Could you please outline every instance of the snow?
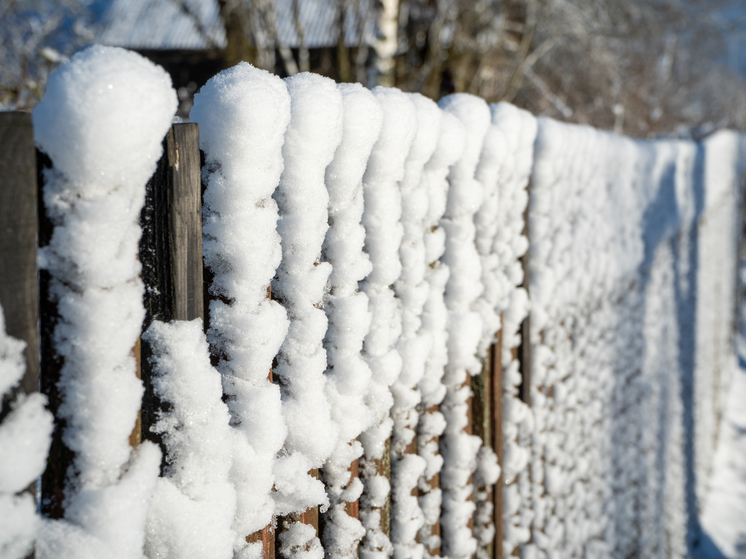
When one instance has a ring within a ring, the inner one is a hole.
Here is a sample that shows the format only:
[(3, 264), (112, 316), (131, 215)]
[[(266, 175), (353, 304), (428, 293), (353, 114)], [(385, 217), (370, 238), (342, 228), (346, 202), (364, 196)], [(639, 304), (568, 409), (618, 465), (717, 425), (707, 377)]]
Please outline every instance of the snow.
[(531, 452), (529, 471), (518, 475), (517, 491), (506, 499), (521, 521), (508, 537), (511, 547), (526, 542), (528, 527), (533, 542), (524, 546), (523, 553), (575, 555), (592, 548), (598, 554), (655, 557), (688, 557), (699, 551), (698, 514), (705, 505), (704, 526), (721, 537), (707, 495), (712, 479), (709, 472), (729, 380), (735, 367), (730, 329), (735, 305), (735, 194), (740, 183), (742, 148), (738, 136), (720, 132), (702, 144), (680, 141), (637, 142), (583, 127), (573, 127), (540, 118), (531, 195), (532, 410), (534, 425), (529, 437)]
[[(22, 492), (45, 470), (53, 426), (53, 416), (45, 409), (46, 397), (37, 393), (33, 394), (17, 396), (14, 401), (8, 403), (12, 408), (0, 424), (0, 445), (4, 458), (0, 463), (0, 524), (3, 528), (0, 534), (0, 557), (11, 559), (23, 559), (31, 553), (40, 521), (36, 514), (36, 505), (31, 494)], [(6, 334), (4, 314), (0, 306), (0, 396), (6, 401), (9, 390), (20, 382), (25, 370), (23, 352), (26, 344)]]
[[(168, 450), (161, 478), (159, 449), (148, 442), (133, 450), (128, 444), (142, 394), (132, 354), (144, 316), (137, 250), (140, 207), (177, 102), (165, 72), (131, 52), (94, 46), (59, 67), (34, 115), (37, 144), (54, 162), (45, 175), (44, 201), (55, 229), (38, 262), (52, 275), (52, 295), (61, 315), (53, 340), (63, 363), (60, 383), (65, 444), (76, 453), (65, 494), (65, 519), (39, 520), (30, 495), (18, 495), (43, 470), (52, 425), (41, 395), (19, 396), (0, 427), (0, 448), (20, 458), (0, 463), (1, 554), (24, 557), (36, 538), (39, 558), (261, 557), (263, 544), (245, 540), (281, 516), (321, 507), (324, 546), (311, 525), (283, 521), (278, 552), (301, 559), (359, 557), (421, 558), (439, 548), (443, 558), (486, 557), (494, 535), (489, 491), (503, 473), (503, 555), (540, 559), (559, 557), (738, 557), (744, 550), (743, 394), (746, 386), (733, 343), (738, 215), (745, 143), (741, 135), (723, 130), (701, 142), (672, 140), (637, 141), (585, 127), (539, 119), (504, 102), (490, 106), (477, 97), (459, 93), (435, 102), (394, 89), (342, 84), (306, 72), (284, 80), (244, 63), (214, 76), (196, 97), (190, 118), (199, 125), (204, 158), (203, 258), (211, 274), (208, 332), (204, 336), (201, 321), (153, 325), (145, 335), (154, 348), (155, 391), (167, 404), (154, 427)], [(472, 378), (502, 328), (503, 463), (469, 431)], [(0, 390), (7, 393), (23, 375), (22, 346), (0, 330)], [(523, 378), (515, 354), (530, 311), (531, 407), (517, 397)], [(349, 516), (346, 504), (360, 499), (360, 520)], [(391, 504), (390, 540), (383, 517)], [(530, 245), (527, 279), (521, 262)], [(357, 459), (361, 477), (351, 476)]]
[(152, 363), (154, 392), (165, 405), (151, 431), (161, 435), (166, 449), (166, 474), (159, 478), (148, 510), (145, 554), (150, 557), (175, 557), (187, 559), (205, 557), (229, 559), (233, 557), (233, 547), (236, 535), (232, 528), (236, 505), (236, 492), (229, 480), (235, 431), (229, 426), (230, 414), (222, 398), (221, 376), (210, 364), (209, 351), (201, 319), (166, 324), (155, 320), (143, 335), (153, 351)]
[(161, 154), (161, 143), (176, 109), (176, 96), (166, 72), (135, 53), (96, 45), (81, 52), (51, 74), (46, 94), (33, 113), (35, 139), (40, 149), (50, 156), (55, 169), (46, 172), (43, 200), (54, 229), (49, 245), (40, 250), (39, 263), (52, 277), (50, 290), (60, 317), (54, 332), (55, 349), (63, 362), (58, 385), (63, 399), (58, 414), (67, 422), (62, 441), (75, 453), (66, 488), (65, 520), (43, 524), (37, 549), (38, 557), (84, 557), (141, 558), (147, 502), (158, 474), (159, 450), (147, 442), (134, 452), (129, 445), (129, 437), (135, 425), (143, 387), (135, 372), (136, 363), (131, 353), (139, 336), (144, 313), (137, 255), (140, 232), (139, 215), (144, 199), (145, 186)]
[(460, 159), (451, 168), (448, 178), (450, 184), (446, 209), (441, 222), (446, 234), (445, 251), (442, 258), (450, 270), (444, 299), (448, 310), (448, 362), (445, 369), (444, 384), (448, 387), (440, 409), (446, 420), (445, 431), (440, 440), (440, 449), (444, 459), (440, 480), (443, 493), (441, 524), (442, 532), (442, 552), (453, 559), (471, 557), (476, 551), (477, 543), (468, 524), (476, 506), (470, 499), (472, 491), (470, 476), (476, 468), (477, 453), (482, 440), (463, 431), (469, 423), (470, 376), (480, 373), (481, 365), (476, 354), (482, 330), (481, 317), (471, 309), (482, 291), (480, 258), (476, 248), (474, 216), (483, 200), (483, 187), (475, 176), (485, 136), (490, 123), (490, 110), (483, 100), (467, 94), (455, 94), (441, 99), (439, 106), (459, 119), (465, 128), (465, 147)]
[(278, 188), (274, 195), (280, 211), (278, 225), (282, 246), (282, 260), (272, 284), (273, 296), (283, 304), (290, 319), (290, 328), (277, 357), (274, 373), (278, 377), (282, 392), (282, 413), (288, 428), (284, 456), (279, 461), (282, 466), (282, 485), (275, 486), (284, 501), (279, 513), (302, 512), (310, 507), (321, 505), (324, 509), (330, 505), (322, 484), (306, 472), (321, 466), (337, 447), (340, 428), (332, 418), (330, 406), (326, 396), (326, 351), (322, 343), (327, 329), (327, 317), (321, 305), (332, 266), (327, 262), (320, 262), (322, 245), (328, 228), (328, 195), (324, 181), (326, 168), (331, 161), (342, 137), (343, 111), (342, 96), (331, 79), (303, 72), (285, 80), (291, 100), (291, 118), (286, 132), (283, 153), (285, 165)]
[(388, 414), (394, 402), (389, 388), (397, 379), (402, 369), (402, 360), (395, 346), (401, 333), (401, 306), (390, 286), (399, 278), (402, 269), (399, 254), (403, 231), (401, 223), (401, 194), (398, 183), (405, 177), (405, 164), (417, 127), (415, 107), (409, 96), (396, 89), (378, 87), (372, 90), (383, 111), (383, 121), (380, 135), (371, 153), (363, 179), (364, 207), (362, 222), (365, 228), (365, 249), (372, 264), (372, 270), (360, 284), (360, 289), (368, 296), (371, 315), (371, 327), (364, 341), (363, 354), (372, 372), (372, 379), (366, 399), (374, 414), (374, 425), (360, 436), (364, 451), (360, 473), (367, 490), (360, 504), (360, 518), (367, 531), (360, 549), (361, 557), (373, 559), (390, 555), (391, 544), (387, 536), (380, 529), (380, 509), (386, 502), (386, 494), (374, 493), (374, 488), (380, 489), (387, 480), (379, 474), (377, 461), (382, 458), (393, 424)]
[(425, 238), (425, 221), (429, 204), (428, 181), (423, 170), (437, 148), (442, 112), (434, 102), (418, 94), (411, 94), (410, 98), (415, 108), (417, 128), (405, 165), (405, 174), (400, 183), (402, 210), (400, 221), (404, 233), (398, 253), (403, 270), (393, 287), (396, 295), (402, 305), (402, 331), (396, 346), (403, 362), (399, 377), (391, 387), (394, 403), (390, 413), (393, 421), (391, 444), (391, 477), (393, 489), (391, 511), (391, 538), (393, 546), (393, 557), (400, 558), (423, 557), (425, 547), (416, 540), (418, 531), (424, 524), (424, 517), (419, 505), (415, 490), (426, 467), (426, 459), (416, 454), (416, 445), (412, 448), (419, 417), (417, 409), (421, 399), (417, 384), (423, 379), (428, 355), (431, 349), (432, 340), (427, 329), (422, 328), (422, 316), (430, 288), (425, 278), (427, 268)]
[[(704, 177), (705, 185), (703, 217), (699, 223), (699, 248), (698, 293), (697, 310), (696, 413), (695, 420), (697, 448), (697, 498), (702, 510), (701, 523), (705, 535), (720, 552), (730, 558), (743, 557), (746, 552), (746, 475), (746, 420), (743, 403), (746, 392), (744, 341), (745, 333), (743, 251), (739, 241), (743, 225), (733, 208), (742, 207), (745, 141), (742, 135), (727, 131), (712, 134), (704, 143)], [(734, 310), (740, 331), (737, 335), (737, 350), (738, 364), (734, 362), (733, 347), (727, 342), (734, 320)], [(732, 282), (736, 263), (733, 256), (738, 246), (741, 251), (739, 284)], [(718, 557), (717, 553), (707, 550), (702, 557)], [(733, 301), (739, 301), (741, 309), (734, 308)]]
[(245, 558), (261, 550), (261, 543), (247, 544), (245, 537), (269, 524), (275, 511), (273, 489), (275, 456), (282, 448), (287, 432), (281, 409), (280, 388), (268, 380), (273, 361), (287, 333), (288, 321), (282, 305), (267, 298), (269, 286), (281, 259), (280, 238), (276, 231), (278, 208), (271, 196), (279, 183), (284, 164), (282, 154), (285, 130), (290, 120), (290, 98), (282, 79), (246, 64), (240, 64), (215, 76), (196, 95), (190, 118), (200, 124), (200, 144), (207, 160), (202, 179), (206, 182), (203, 215), (203, 251), (205, 263), (213, 272), (208, 337), (211, 348), (222, 357), (218, 365), (231, 416), (231, 425), (242, 434), (233, 441), (233, 462), (230, 477), (237, 494), (237, 508), (233, 528), (237, 535), (236, 552)]
[(372, 266), (364, 250), (365, 232), (361, 222), (363, 211), (363, 191), (362, 180), (370, 153), (379, 135), (383, 119), (382, 109), (372, 93), (358, 84), (339, 84), (344, 109), (342, 139), (326, 172), (325, 182), (329, 198), (329, 226), (322, 249), (322, 258), (332, 266), (329, 282), (330, 288), (323, 301), (329, 325), (323, 342), (327, 352), (326, 390), (332, 416), (340, 431), (338, 446), (324, 465), (321, 472), (331, 507), (324, 516), (323, 547), (336, 557), (356, 557), (358, 543), (365, 533), (360, 521), (347, 514), (345, 502), (356, 501), (363, 489), (359, 478), (352, 479), (349, 470), (351, 463), (362, 455), (362, 445), (354, 439), (372, 424), (374, 416), (364, 399), (371, 380), (371, 369), (361, 355), (364, 338), (371, 327), (367, 295), (358, 290), (358, 283), (370, 273)]
[(430, 338), (431, 342), (421, 379), (418, 384), (423, 412), (419, 416), (417, 428), (417, 454), (425, 459), (425, 469), (418, 483), (420, 508), (423, 514), (423, 524), (419, 534), (420, 541), (431, 556), (440, 546), (440, 537), (432, 532), (439, 527), (442, 492), (439, 487), (433, 487), (434, 477), (441, 471), (443, 459), (439, 452), (438, 439), (445, 429), (445, 417), (434, 407), (442, 402), (447, 388), (442, 382), (447, 360), (448, 310), (443, 300), (450, 269), (440, 259), (445, 250), (445, 231), (439, 223), (446, 209), (448, 190), (447, 176), (450, 166), (460, 158), (465, 147), (465, 128), (458, 119), (450, 113), (442, 112), (440, 116), (440, 131), (435, 151), (423, 170), (422, 181), (427, 183), (428, 207), (423, 221), (426, 270), (425, 279), (428, 284), (428, 296), (422, 311), (422, 333)]

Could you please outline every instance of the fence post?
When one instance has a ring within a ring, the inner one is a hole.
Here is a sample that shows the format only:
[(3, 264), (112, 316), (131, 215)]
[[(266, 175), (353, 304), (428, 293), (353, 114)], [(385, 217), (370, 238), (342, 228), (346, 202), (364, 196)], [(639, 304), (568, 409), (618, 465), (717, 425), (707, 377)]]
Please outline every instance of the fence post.
[[(63, 362), (55, 350), (53, 337), (59, 318), (57, 303), (52, 300), (50, 289), (52, 277), (48, 270), (40, 269), (39, 275), (40, 382), (40, 389), (48, 398), (47, 407), (54, 417), (54, 428), (46, 468), (42, 476), (42, 488), (41, 511), (43, 516), (54, 519), (64, 518), (64, 492), (68, 469), (74, 458), (74, 453), (64, 444), (62, 437), (67, 423), (59, 415), (59, 409), (62, 402), (60, 391), (57, 386)], [(37, 169), (38, 247), (46, 247), (51, 239), (54, 227), (46, 213), (43, 196), (45, 170), (52, 168), (52, 162), (46, 154), (37, 150), (36, 155)]]
[[(204, 319), (202, 244), (201, 191), (199, 139), (199, 127), (196, 123), (174, 124), (163, 141), (163, 154), (155, 173), (146, 186), (146, 201), (141, 214), (142, 234), (139, 253), (142, 264), (142, 278), (145, 285), (144, 301), (146, 314), (143, 331), (155, 320), (163, 321)], [(149, 362), (152, 352), (147, 342), (142, 341), (140, 359), (141, 375), (145, 390), (142, 406), (142, 438), (161, 444), (160, 436), (149, 430), (157, 421), (161, 403), (153, 391), (151, 366)]]
[[(26, 370), (19, 390), (28, 393), (38, 391), (39, 369), (39, 341), (37, 328), (39, 313), (37, 273), (37, 237), (38, 223), (36, 173), (36, 158), (31, 114), (22, 112), (2, 112), (0, 116), (0, 169), (3, 175), (3, 183), (0, 192), (0, 301), (5, 317), (6, 330), (8, 335), (26, 342), (25, 355)], [(4, 400), (0, 414), (0, 421), (9, 411), (7, 404), (16, 394), (11, 394)]]

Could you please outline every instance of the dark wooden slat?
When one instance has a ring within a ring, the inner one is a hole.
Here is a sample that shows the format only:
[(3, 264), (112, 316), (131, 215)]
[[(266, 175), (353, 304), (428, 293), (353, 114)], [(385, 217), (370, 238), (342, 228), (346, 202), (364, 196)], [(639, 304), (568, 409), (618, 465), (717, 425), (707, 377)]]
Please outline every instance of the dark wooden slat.
[[(146, 202), (141, 215), (143, 230), (139, 249), (142, 266), (142, 277), (146, 287), (144, 299), (146, 315), (143, 331), (155, 320), (163, 321), (204, 319), (201, 204), (202, 190), (200, 175), (199, 129), (197, 123), (174, 124), (163, 141), (164, 152), (156, 171), (146, 187)], [(161, 444), (160, 437), (150, 431), (164, 405), (154, 393), (149, 360), (152, 354), (149, 344), (142, 340), (140, 355), (141, 372), (145, 390), (141, 412), (142, 438)]]
[[(474, 435), (479, 436), (484, 446), (492, 447), (493, 441), (493, 377), (493, 357), (494, 345), (489, 348), (480, 374), (471, 377), (471, 383), (473, 395), (472, 402), (472, 430)], [(493, 502), (493, 487), (488, 487), (485, 502)], [(485, 550), (488, 556), (492, 556), (494, 544), (489, 544)]]
[[(522, 375), (522, 381), (519, 387), (519, 398), (529, 406), (531, 406), (531, 355), (530, 332), (530, 313), (522, 323), (520, 329), (520, 337), (521, 341), (518, 350), (519, 367)], [(529, 294), (530, 278), (530, 249), (521, 257), (521, 261), (523, 272), (523, 281), (522, 286)], [(527, 187), (529, 195), (529, 201), (526, 206), (523, 216), (524, 220), (524, 226), (523, 235), (530, 240), (529, 218), (530, 200), (530, 181)]]
[[(46, 468), (42, 476), (42, 490), (41, 511), (44, 516), (55, 519), (64, 518), (64, 492), (68, 469), (74, 459), (74, 453), (62, 442), (62, 436), (66, 427), (66, 421), (60, 418), (58, 411), (62, 402), (61, 393), (57, 385), (63, 362), (54, 347), (53, 337), (59, 318), (57, 303), (52, 299), (50, 291), (52, 276), (47, 270), (39, 270), (39, 300), (40, 354), (40, 391), (48, 397), (47, 407), (55, 418), (51, 444)], [(37, 150), (38, 218), (39, 225), (38, 236), (38, 245), (45, 248), (52, 238), (53, 226), (46, 213), (43, 199), (44, 177), (45, 170), (52, 168), (52, 162), (46, 154)]]
[[(37, 392), (39, 377), (39, 352), (38, 323), (39, 311), (37, 269), (37, 237), (38, 223), (36, 169), (36, 152), (34, 146), (31, 114), (20, 112), (0, 112), (0, 171), (2, 178), (0, 185), (0, 301), (5, 317), (6, 330), (9, 335), (26, 342), (25, 354), (26, 370), (19, 389), (26, 393)], [(0, 419), (9, 411), (8, 403), (14, 399), (15, 394), (9, 394), (3, 403)]]

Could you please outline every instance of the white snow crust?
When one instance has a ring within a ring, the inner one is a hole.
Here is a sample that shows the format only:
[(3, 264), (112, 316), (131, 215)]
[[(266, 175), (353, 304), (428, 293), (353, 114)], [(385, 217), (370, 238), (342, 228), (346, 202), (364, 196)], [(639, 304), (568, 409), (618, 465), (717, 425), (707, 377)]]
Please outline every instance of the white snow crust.
[(425, 278), (427, 268), (425, 238), (425, 221), (429, 204), (428, 182), (423, 169), (435, 152), (439, 138), (442, 112), (434, 102), (418, 94), (411, 94), (410, 98), (414, 105), (417, 122), (417, 129), (405, 165), (405, 174), (400, 183), (402, 210), (400, 221), (404, 233), (398, 253), (403, 270), (394, 285), (395, 294), (401, 303), (402, 313), (402, 330), (397, 346), (402, 362), (401, 374), (391, 387), (394, 401), (391, 411), (393, 426), (390, 446), (392, 493), (391, 518), (391, 537), (394, 558), (421, 558), (425, 551), (424, 545), (417, 541), (418, 530), (425, 524), (415, 491), (426, 466), (426, 459), (417, 454), (414, 442), (419, 415), (418, 408), (421, 401), (418, 384), (424, 376), (427, 359), (432, 343), (428, 330), (422, 327), (422, 316), (429, 292), (429, 286)]
[(372, 270), (360, 284), (360, 289), (368, 296), (371, 315), (371, 327), (364, 341), (363, 354), (372, 372), (372, 379), (366, 399), (374, 414), (374, 425), (359, 436), (365, 450), (360, 473), (366, 488), (360, 503), (360, 518), (367, 531), (360, 548), (360, 556), (365, 559), (376, 559), (390, 556), (392, 550), (390, 540), (381, 529), (380, 510), (388, 500), (389, 480), (379, 474), (376, 461), (382, 459), (393, 425), (389, 413), (394, 401), (389, 387), (397, 380), (402, 369), (402, 359), (396, 347), (402, 329), (400, 303), (391, 287), (399, 278), (402, 269), (399, 254), (403, 233), (401, 222), (401, 194), (398, 183), (405, 177), (405, 165), (417, 128), (415, 106), (409, 96), (396, 89), (378, 87), (372, 90), (383, 111), (383, 122), (379, 137), (372, 150), (363, 179), (364, 207), (362, 222), (365, 228), (365, 249), (372, 264)]
[(190, 322), (153, 322), (143, 336), (153, 350), (152, 364), (154, 392), (166, 406), (167, 411), (161, 412), (151, 431), (161, 435), (166, 449), (166, 474), (158, 479), (148, 512), (145, 545), (145, 556), (186, 559), (208, 557), (219, 559), (232, 559), (236, 535), (232, 528), (236, 505), (236, 491), (228, 479), (232, 461), (233, 439), (238, 433), (229, 426), (230, 414), (222, 398), (221, 376), (210, 364), (208, 344), (203, 333), (203, 322), (198, 319)]
[(698, 544), (698, 516), (709, 484), (712, 456), (728, 383), (734, 368), (732, 336), (725, 324), (733, 321), (735, 267), (735, 185), (743, 149), (734, 137), (722, 132), (701, 144), (685, 141), (638, 142), (593, 130), (540, 119), (531, 195), (530, 226), (532, 393), (533, 430), (529, 471), (519, 473), (515, 489), (506, 501), (523, 521), (506, 540), (506, 551), (527, 540), (524, 530), (529, 529), (532, 542), (523, 546), (523, 553), (536, 557), (595, 555), (602, 556), (691, 557)]
[(290, 120), (290, 98), (282, 79), (246, 64), (240, 64), (215, 76), (196, 95), (190, 118), (200, 124), (200, 144), (206, 158), (203, 179), (207, 185), (204, 195), (203, 222), (203, 251), (205, 263), (213, 273), (211, 289), (215, 298), (210, 303), (208, 341), (221, 359), (217, 369), (221, 372), (232, 425), (242, 435), (233, 441), (233, 462), (230, 477), (237, 493), (237, 507), (233, 528), (237, 536), (235, 544), (237, 556), (243, 558), (261, 552), (261, 543), (247, 544), (245, 538), (270, 523), (276, 507), (272, 490), (275, 483), (275, 456), (283, 446), (288, 431), (282, 415), (280, 387), (268, 380), (273, 361), (288, 331), (287, 314), (280, 304), (267, 298), (270, 283), (281, 260), (280, 238), (276, 230), (278, 208), (272, 197), (284, 167), (282, 152), (285, 131)]
[(423, 223), (424, 229), (425, 261), (427, 265), (425, 276), (428, 286), (428, 296), (421, 315), (423, 336), (427, 335), (431, 341), (422, 376), (418, 384), (421, 399), (417, 430), (417, 454), (425, 459), (425, 469), (418, 483), (420, 509), (423, 514), (423, 525), (419, 533), (419, 540), (431, 556), (440, 547), (441, 537), (433, 532), (440, 522), (440, 510), (442, 502), (442, 490), (431, 483), (442, 468), (443, 458), (439, 452), (439, 438), (445, 428), (445, 417), (436, 409), (445, 396), (446, 388), (442, 381), (448, 359), (447, 345), (448, 337), (448, 311), (444, 299), (445, 290), (449, 275), (449, 268), (440, 259), (445, 250), (445, 232), (440, 222), (446, 209), (448, 193), (448, 183), (447, 176), (450, 168), (461, 156), (465, 147), (465, 130), (460, 120), (448, 112), (442, 112), (440, 118), (440, 131), (435, 151), (423, 170), (422, 181), (427, 183), (428, 207)]
[(373, 424), (374, 416), (365, 399), (371, 380), (371, 369), (361, 355), (364, 340), (370, 328), (370, 315), (367, 294), (358, 290), (358, 283), (370, 273), (372, 266), (364, 250), (365, 230), (361, 222), (363, 211), (363, 189), (362, 180), (373, 145), (377, 141), (383, 121), (382, 109), (372, 93), (358, 84), (339, 84), (344, 110), (342, 139), (326, 172), (326, 186), (329, 197), (329, 226), (322, 249), (323, 260), (333, 266), (324, 303), (329, 325), (323, 342), (327, 352), (326, 388), (332, 416), (340, 431), (338, 446), (323, 466), (322, 476), (331, 506), (325, 516), (323, 542), (327, 555), (333, 558), (357, 558), (357, 547), (365, 532), (361, 522), (347, 514), (346, 502), (355, 502), (362, 492), (362, 481), (351, 476), (350, 466), (363, 452), (362, 445), (354, 439)]
[(139, 336), (144, 313), (137, 255), (140, 233), (139, 216), (144, 200), (145, 186), (162, 152), (161, 142), (169, 127), (178, 102), (167, 73), (139, 55), (122, 49), (93, 46), (81, 52), (51, 74), (45, 96), (33, 113), (35, 139), (40, 149), (49, 155), (55, 168), (45, 173), (44, 204), (54, 228), (50, 243), (39, 252), (39, 263), (51, 273), (51, 294), (58, 306), (59, 320), (54, 333), (55, 349), (64, 362), (58, 383), (63, 399), (59, 414), (67, 422), (62, 441), (76, 454), (67, 483), (64, 520), (43, 523), (37, 546), (37, 558), (83, 558), (89, 557), (142, 558), (147, 502), (157, 479), (160, 454), (155, 446), (146, 442), (134, 451), (128, 446), (142, 396), (142, 384), (135, 374), (135, 361), (131, 351)]
[(291, 116), (283, 146), (284, 170), (274, 196), (279, 208), (278, 230), (282, 246), (282, 260), (272, 284), (273, 296), (283, 304), (290, 320), (289, 330), (278, 355), (275, 369), (282, 391), (282, 413), (288, 428), (284, 451), (288, 455), (280, 458), (276, 473), (283, 472), (282, 485), (275, 486), (279, 496), (278, 513), (302, 512), (308, 508), (319, 505), (326, 509), (329, 502), (322, 483), (306, 472), (321, 467), (338, 445), (339, 427), (332, 417), (330, 405), (326, 395), (326, 352), (323, 341), (327, 328), (327, 317), (321, 306), (332, 265), (321, 261), (321, 250), (328, 227), (328, 195), (325, 184), (325, 172), (342, 138), (343, 112), (342, 95), (332, 80), (313, 74), (301, 73), (284, 80), (291, 98)]
[(450, 185), (446, 209), (441, 222), (446, 234), (445, 251), (442, 258), (450, 271), (445, 293), (445, 301), (448, 311), (448, 360), (445, 370), (444, 380), (447, 390), (440, 409), (446, 420), (445, 430), (440, 440), (440, 449), (444, 462), (440, 477), (443, 496), (441, 519), (442, 541), (442, 553), (452, 559), (472, 557), (478, 545), (467, 523), (475, 511), (475, 503), (470, 499), (473, 488), (470, 475), (476, 470), (476, 461), (481, 439), (465, 432), (469, 419), (470, 377), (480, 373), (482, 366), (476, 354), (482, 331), (481, 317), (472, 308), (482, 291), (480, 258), (475, 243), (476, 231), (474, 217), (483, 201), (483, 186), (475, 177), (486, 133), (490, 124), (490, 110), (483, 100), (467, 94), (454, 94), (441, 99), (439, 106), (459, 119), (465, 128), (465, 148), (460, 158), (451, 168), (448, 179)]
[[(489, 492), (502, 474), (504, 555), (535, 559), (628, 557), (685, 558), (717, 548), (730, 558), (743, 552), (746, 474), (736, 461), (745, 454), (742, 398), (746, 385), (733, 342), (740, 201), (746, 143), (740, 134), (722, 130), (701, 142), (677, 140), (639, 141), (531, 115), (506, 103), (491, 105), (462, 93), (435, 102), (391, 88), (366, 89), (306, 73), (284, 80), (244, 63), (214, 76), (196, 96), (190, 119), (200, 125), (200, 146), (204, 152), (203, 251), (212, 282), (207, 337), (200, 321), (153, 325), (145, 335), (154, 348), (155, 391), (168, 404), (155, 427), (167, 450), (162, 478), (158, 448), (149, 443), (128, 446), (142, 394), (132, 354), (144, 317), (137, 251), (140, 209), (177, 101), (166, 72), (128, 51), (93, 46), (51, 74), (47, 94), (34, 112), (36, 141), (55, 166), (45, 174), (44, 202), (55, 229), (38, 262), (49, 271), (60, 318), (53, 343), (64, 362), (60, 384), (65, 444), (75, 452), (62, 520), (41, 520), (25, 488), (43, 471), (52, 425), (42, 395), (19, 396), (0, 427), (0, 449), (15, 459), (0, 461), (0, 556), (24, 557), (35, 543), (39, 559), (198, 557), (259, 559), (263, 544), (245, 539), (283, 516), (321, 507), (324, 545), (309, 524), (283, 522), (278, 551), (292, 559), (422, 557), (486, 558), (495, 530)], [(499, 331), (502, 345), (503, 464), (478, 437), (468, 434), (472, 377), (478, 374)], [(22, 343), (7, 337), (0, 319), (0, 394), (12, 388), (23, 374)], [(525, 318), (530, 319), (530, 406), (520, 400), (521, 372), (516, 354)], [(349, 516), (346, 505), (359, 499), (359, 520)], [(382, 517), (390, 503), (390, 540)], [(390, 480), (384, 470), (387, 449), (391, 459)], [(357, 459), (361, 477), (350, 474)]]

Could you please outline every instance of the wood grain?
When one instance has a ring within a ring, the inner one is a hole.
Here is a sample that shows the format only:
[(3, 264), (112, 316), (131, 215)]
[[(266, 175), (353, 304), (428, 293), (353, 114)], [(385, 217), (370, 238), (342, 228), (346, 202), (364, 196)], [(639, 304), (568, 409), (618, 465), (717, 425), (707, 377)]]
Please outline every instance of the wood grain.
[(38, 226), (36, 162), (31, 114), (22, 112), (0, 112), (0, 171), (3, 177), (0, 186), (0, 285), (0, 300), (5, 318), (6, 333), (27, 343), (24, 352), (26, 371), (18, 389), (4, 399), (0, 416), (0, 420), (9, 410), (8, 404), (19, 390), (28, 393), (38, 391), (39, 371), (39, 341), (37, 328), (39, 312), (37, 266), (37, 234)]
[[(146, 312), (143, 331), (155, 320), (163, 321), (204, 319), (201, 198), (199, 135), (198, 124), (173, 124), (163, 142), (163, 155), (153, 176), (146, 186), (146, 201), (141, 216), (142, 234), (139, 250), (145, 292), (144, 301)], [(159, 412), (166, 407), (154, 393), (150, 360), (152, 349), (143, 339), (140, 354), (141, 374), (145, 389), (141, 413), (142, 439), (152, 441), (162, 446), (160, 436), (150, 430), (157, 420)]]

